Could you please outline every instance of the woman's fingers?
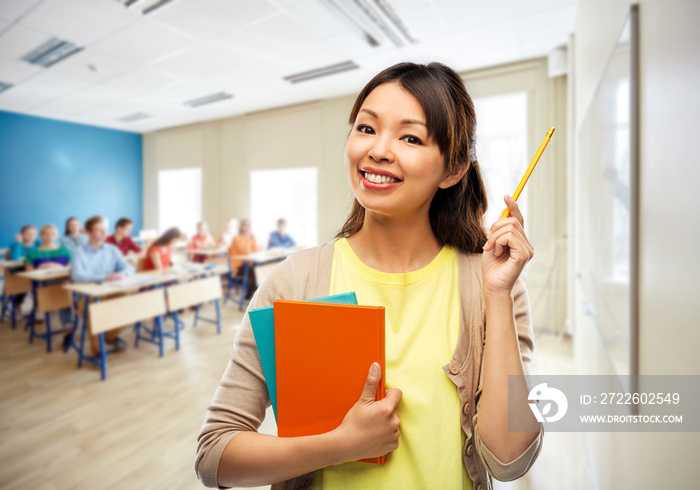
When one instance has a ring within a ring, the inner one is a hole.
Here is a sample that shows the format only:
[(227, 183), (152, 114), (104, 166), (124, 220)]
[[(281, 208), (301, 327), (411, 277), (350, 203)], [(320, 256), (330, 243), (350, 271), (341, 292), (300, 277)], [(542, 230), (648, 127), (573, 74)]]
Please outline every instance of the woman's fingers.
[(529, 261), (534, 255), (534, 249), (524, 235), (520, 231), (519, 227), (514, 224), (508, 224), (495, 230), (489, 237), (483, 249), (487, 252), (495, 248), (494, 252), (495, 256), (500, 257), (506, 247), (523, 252)]
[(524, 228), (524, 218), (516, 201), (509, 195), (504, 196), (504, 200), (507, 206), (510, 211), (511, 216), (517, 219)]

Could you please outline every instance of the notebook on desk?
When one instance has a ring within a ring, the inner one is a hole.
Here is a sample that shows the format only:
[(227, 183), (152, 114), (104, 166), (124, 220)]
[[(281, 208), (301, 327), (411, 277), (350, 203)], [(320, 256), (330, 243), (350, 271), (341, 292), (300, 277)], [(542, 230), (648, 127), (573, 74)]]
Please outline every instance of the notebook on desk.
[(115, 281), (109, 281), (108, 284), (116, 287), (125, 288), (136, 286), (153, 281), (159, 279), (159, 277), (154, 275), (144, 274), (137, 274)]

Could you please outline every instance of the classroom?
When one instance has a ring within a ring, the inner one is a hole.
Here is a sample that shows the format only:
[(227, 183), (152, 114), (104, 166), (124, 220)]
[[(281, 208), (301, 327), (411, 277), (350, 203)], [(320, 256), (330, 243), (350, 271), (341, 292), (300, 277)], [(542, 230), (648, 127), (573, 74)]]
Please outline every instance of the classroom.
[(0, 489), (193, 489), (610, 490), (696, 487), (694, 465), (700, 453), (700, 324), (697, 319), (700, 223), (694, 208), (700, 170), (693, 142), (700, 132), (699, 1), (683, 0), (0, 0)]

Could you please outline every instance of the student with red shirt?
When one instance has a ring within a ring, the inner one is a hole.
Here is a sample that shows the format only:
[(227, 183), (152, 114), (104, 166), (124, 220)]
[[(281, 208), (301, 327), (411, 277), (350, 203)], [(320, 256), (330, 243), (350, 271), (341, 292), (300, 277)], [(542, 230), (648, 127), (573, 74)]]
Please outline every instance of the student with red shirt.
[(159, 238), (154, 241), (148, 249), (146, 255), (146, 270), (163, 270), (169, 268), (171, 265), (171, 253), (173, 243), (181, 237), (181, 231), (177, 228), (170, 228), (163, 233)]
[(106, 242), (107, 243), (114, 245), (126, 256), (130, 252), (139, 253), (143, 250), (131, 239), (131, 234), (133, 223), (131, 219), (123, 217), (118, 220), (115, 227), (115, 231), (113, 235), (107, 237)]

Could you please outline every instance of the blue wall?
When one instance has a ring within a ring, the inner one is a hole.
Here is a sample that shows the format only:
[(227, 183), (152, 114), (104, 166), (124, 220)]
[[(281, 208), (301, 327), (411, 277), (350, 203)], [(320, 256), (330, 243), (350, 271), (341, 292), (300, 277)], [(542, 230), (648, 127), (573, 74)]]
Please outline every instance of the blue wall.
[(143, 212), (142, 187), (142, 136), (139, 134), (53, 120), (0, 111), (0, 248), (7, 248), (22, 225), (33, 224), (40, 228), (43, 224), (54, 223), (59, 229), (59, 234), (63, 233), (65, 220), (70, 216), (75, 216), (83, 222), (91, 216), (98, 214), (109, 219), (110, 233), (117, 219), (123, 216), (133, 219), (135, 232), (141, 229)]

